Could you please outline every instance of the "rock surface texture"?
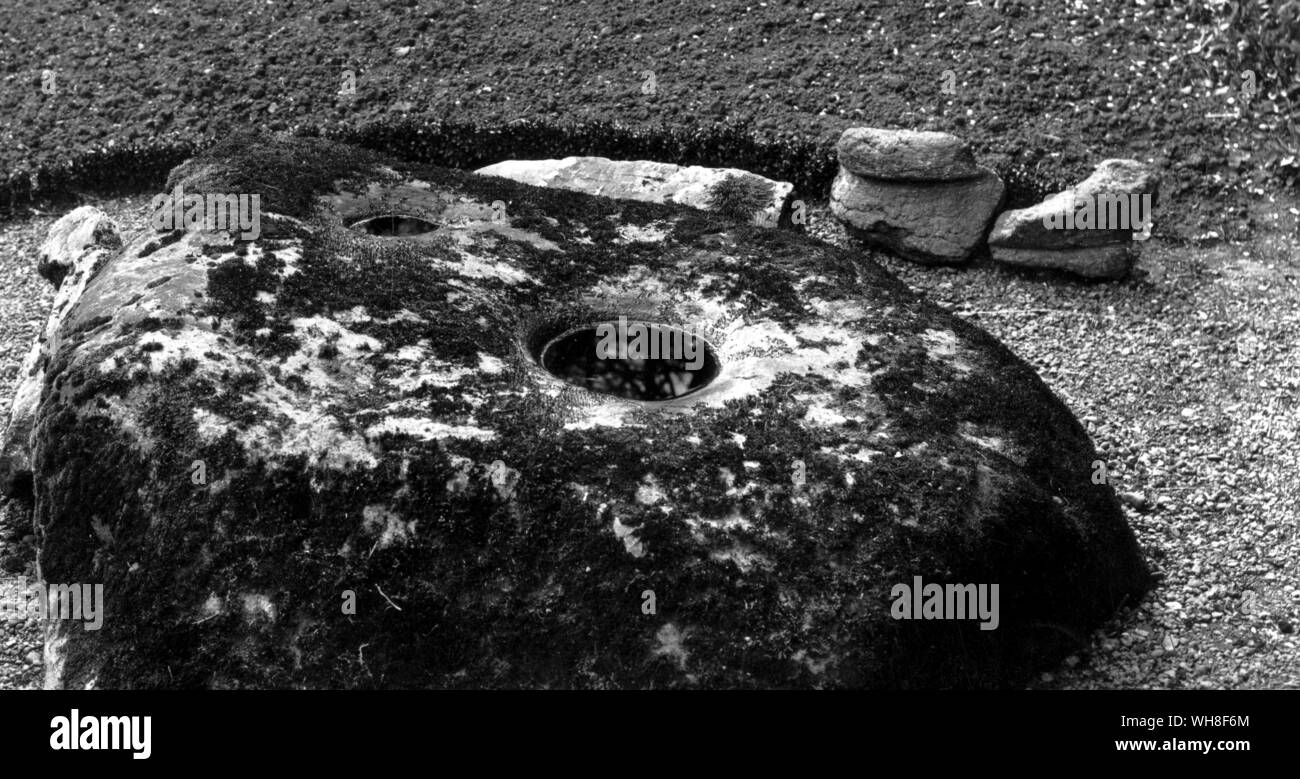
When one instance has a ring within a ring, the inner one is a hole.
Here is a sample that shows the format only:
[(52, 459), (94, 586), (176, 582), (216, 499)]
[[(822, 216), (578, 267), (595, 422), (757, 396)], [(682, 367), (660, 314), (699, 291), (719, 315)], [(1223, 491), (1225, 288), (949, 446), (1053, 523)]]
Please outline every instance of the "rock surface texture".
[(1005, 185), (995, 173), (977, 165), (965, 141), (945, 133), (852, 128), (845, 131), (837, 146), (840, 168), (831, 190), (831, 211), (849, 227), (851, 232), (866, 243), (887, 248), (910, 260), (926, 264), (962, 263), (980, 246), (1005, 193)]
[(842, 134), (837, 144), (837, 152), (840, 163), (848, 170), (880, 179), (912, 181), (953, 181), (978, 177), (981, 173), (967, 142), (948, 133), (925, 131), (900, 131), (871, 128), (850, 128)]
[(1094, 173), (1075, 187), (1055, 194), (1031, 207), (1006, 211), (998, 216), (988, 240), (993, 260), (1025, 267), (1065, 270), (1082, 276), (1098, 278), (1120, 278), (1128, 274), (1135, 260), (1131, 245), (1136, 233), (1141, 233), (1153, 218), (1152, 210), (1158, 202), (1159, 177), (1152, 169), (1134, 160), (1108, 159), (1099, 164)]
[(32, 346), (23, 362), (3, 438), (0, 442), (0, 486), (8, 492), (19, 492), (29, 483), (32, 466), (30, 455), (37, 410), (45, 383), (45, 369), (49, 362), (52, 348), (58, 344), (60, 329), (89, 282), (122, 247), (122, 240), (111, 220), (96, 208), (84, 205), (61, 218), (50, 228), (47, 238), (38, 251), (37, 271), (58, 290), (42, 335)]
[[(239, 138), (172, 172), (187, 193), (260, 193), (262, 237), (240, 242), (233, 233), (172, 231), (132, 236), (106, 262), (79, 260), (87, 276), (42, 345), (42, 381), (30, 455), (41, 574), (47, 582), (103, 582), (106, 608), (99, 631), (70, 620), (50, 623), (46, 647), (47, 687), (989, 687), (1021, 684), (1033, 669), (1060, 659), (1095, 625), (1148, 588), (1148, 571), (1110, 487), (1090, 482), (1096, 452), (1080, 425), (1030, 368), (984, 332), (923, 301), (874, 264), (814, 240), (676, 206), (620, 201), (385, 160), (322, 141)], [(710, 384), (680, 398), (652, 403), (593, 393), (542, 370), (537, 355), (558, 335), (621, 316), (691, 328), (709, 340), (720, 367)], [(894, 620), (894, 585), (924, 582), (999, 584), (998, 628), (981, 631), (978, 619)], [(393, 236), (359, 228), (401, 215)]]
[(564, 159), (503, 161), (477, 170), (478, 174), (502, 177), (527, 184), (564, 189), (607, 197), (658, 203), (675, 203), (700, 209), (718, 211), (762, 225), (777, 226), (788, 210), (793, 184), (773, 181), (739, 169), (685, 166), (649, 161), (616, 161), (600, 157), (569, 157)]

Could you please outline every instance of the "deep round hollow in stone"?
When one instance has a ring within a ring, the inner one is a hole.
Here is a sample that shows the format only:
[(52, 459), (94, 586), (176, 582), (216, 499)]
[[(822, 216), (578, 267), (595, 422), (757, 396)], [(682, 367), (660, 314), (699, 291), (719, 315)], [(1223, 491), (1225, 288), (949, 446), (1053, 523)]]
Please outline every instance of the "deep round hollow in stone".
[(423, 234), (439, 229), (439, 225), (419, 217), (403, 215), (380, 215), (366, 218), (353, 223), (351, 227), (375, 236), (388, 237), (400, 237)]
[(621, 320), (587, 325), (568, 331), (552, 339), (541, 348), (538, 361), (545, 370), (563, 381), (599, 393), (640, 401), (665, 401), (683, 397), (702, 389), (717, 377), (720, 366), (712, 347), (700, 336), (680, 328), (647, 322)]

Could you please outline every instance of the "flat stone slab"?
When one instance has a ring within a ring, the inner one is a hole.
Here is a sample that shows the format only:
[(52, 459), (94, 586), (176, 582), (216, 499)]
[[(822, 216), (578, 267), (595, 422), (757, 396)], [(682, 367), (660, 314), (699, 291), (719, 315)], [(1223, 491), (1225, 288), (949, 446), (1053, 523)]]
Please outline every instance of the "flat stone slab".
[[(261, 237), (237, 241), (237, 231), (166, 231), (128, 237), (107, 262), (76, 254), (88, 281), (44, 341), (43, 378), (30, 443), (41, 573), (46, 582), (103, 584), (102, 628), (68, 620), (51, 623), (46, 646), (48, 687), (1012, 687), (1075, 649), (1089, 630), (1148, 588), (1148, 572), (1111, 487), (1091, 483), (1097, 453), (1080, 424), (1025, 363), (983, 331), (930, 304), (856, 253), (687, 208), (604, 198), (390, 160), (317, 140), (236, 137), (174, 171), (167, 190), (261, 196)], [(686, 377), (699, 383), (654, 401), (641, 358), (598, 360), (571, 339), (620, 318), (690, 331), (706, 342), (713, 362)], [(630, 377), (621, 396), (575, 384), (595, 367)], [(958, 614), (941, 595), (968, 584), (990, 610)]]
[(774, 181), (739, 169), (676, 165), (650, 161), (617, 161), (601, 157), (569, 157), (562, 159), (538, 160), (509, 160), (484, 167), (475, 172), (484, 175), (497, 176), (537, 186), (553, 187), (608, 197), (658, 203), (675, 203), (704, 210), (720, 211), (762, 225), (776, 227), (788, 209), (793, 187), (791, 183)]
[(1103, 246), (1088, 246), (1060, 249), (1027, 249), (998, 246), (990, 246), (991, 257), (997, 262), (1021, 267), (1064, 271), (1088, 278), (1119, 279), (1126, 277), (1137, 259), (1127, 244)]
[(879, 179), (926, 182), (951, 181), (981, 177), (983, 173), (966, 141), (948, 133), (928, 131), (898, 130), (859, 127), (846, 129), (837, 143), (838, 160), (844, 168), (858, 175)]

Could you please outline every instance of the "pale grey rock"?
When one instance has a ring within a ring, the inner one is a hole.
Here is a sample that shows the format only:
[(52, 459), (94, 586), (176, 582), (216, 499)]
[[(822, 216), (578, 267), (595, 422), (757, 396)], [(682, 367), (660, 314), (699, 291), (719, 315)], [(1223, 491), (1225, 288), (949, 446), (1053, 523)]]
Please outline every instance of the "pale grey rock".
[(46, 239), (38, 251), (38, 273), (49, 281), (57, 289), (78, 260), (95, 248), (109, 253), (122, 247), (122, 241), (115, 225), (103, 212), (92, 206), (82, 206), (60, 218), (50, 229)]
[[(562, 159), (536, 160), (508, 160), (476, 170), (481, 175), (497, 176), (536, 186), (552, 187), (607, 197), (658, 203), (674, 203), (704, 210), (728, 210), (759, 225), (776, 226), (787, 211), (793, 188), (791, 183), (775, 181), (738, 169), (679, 165), (650, 161), (618, 161), (600, 157), (569, 157)], [(738, 208), (720, 207), (719, 190), (738, 183), (744, 183), (752, 193), (738, 199)]]
[(896, 130), (859, 127), (847, 129), (837, 143), (838, 162), (845, 168), (859, 175), (879, 179), (914, 181), (952, 181), (984, 176), (966, 141), (948, 133), (928, 131)]
[(1005, 185), (993, 171), (981, 167), (979, 176), (956, 181), (926, 183), (878, 179), (857, 175), (842, 166), (832, 186), (830, 207), (834, 214), (852, 228), (851, 233), (868, 243), (889, 249), (908, 259), (924, 264), (962, 263), (980, 246), (992, 218), (1004, 195)]
[[(1027, 249), (1061, 249), (1124, 243), (1132, 239), (1140, 220), (1152, 220), (1154, 207), (1158, 202), (1159, 176), (1153, 169), (1134, 160), (1108, 159), (1099, 164), (1093, 173), (1077, 186), (1055, 194), (1029, 208), (1008, 210), (999, 215), (988, 238), (989, 245)], [(1067, 228), (1064, 216), (1083, 217), (1086, 221), (1077, 221), (1074, 229)]]

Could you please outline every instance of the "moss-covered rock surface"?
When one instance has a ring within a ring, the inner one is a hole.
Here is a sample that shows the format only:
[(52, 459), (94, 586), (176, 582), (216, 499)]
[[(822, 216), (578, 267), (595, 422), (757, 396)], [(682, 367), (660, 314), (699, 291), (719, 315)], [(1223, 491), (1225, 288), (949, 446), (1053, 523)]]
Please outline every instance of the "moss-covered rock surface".
[[(1082, 427), (1024, 363), (984, 332), (923, 301), (870, 261), (799, 235), (674, 206), (617, 201), (387, 160), (322, 141), (236, 138), (175, 170), (170, 184), (191, 193), (259, 194), (262, 236), (245, 242), (235, 232), (175, 231), (134, 237), (94, 274), (51, 339), (31, 453), (41, 575), (49, 582), (103, 582), (107, 607), (101, 630), (57, 622), (47, 638), (47, 684), (108, 687), (954, 687), (1016, 685), (1081, 642), (1089, 628), (1147, 589), (1147, 571), (1109, 485), (1093, 483), (1095, 451)], [(622, 316), (692, 329), (711, 343), (721, 370), (703, 390), (651, 404), (589, 392), (542, 371), (537, 354), (555, 335)], [(999, 584), (998, 629), (981, 631), (977, 620), (894, 620), (891, 590), (919, 576), (926, 582)], [(394, 216), (426, 224), (427, 231), (386, 238), (355, 227), (369, 218)]]

